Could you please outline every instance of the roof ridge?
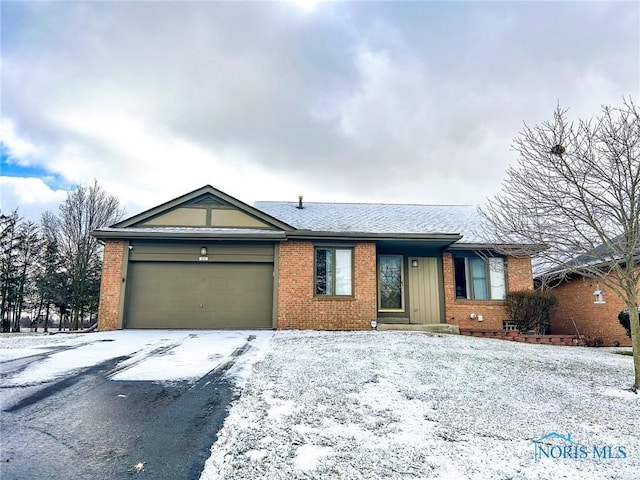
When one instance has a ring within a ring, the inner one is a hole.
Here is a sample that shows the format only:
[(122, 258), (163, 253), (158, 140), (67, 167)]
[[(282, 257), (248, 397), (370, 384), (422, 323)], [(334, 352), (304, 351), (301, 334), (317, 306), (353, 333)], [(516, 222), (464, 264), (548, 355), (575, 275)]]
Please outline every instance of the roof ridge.
[[(390, 206), (430, 206), (453, 207), (476, 207), (476, 205), (470, 204), (432, 204), (410, 203), (391, 203), (369, 202), (326, 202), (304, 201), (304, 204), (329, 205), (367, 205)], [(282, 201), (265, 200), (253, 202), (254, 204), (263, 203), (299, 205), (297, 201)]]

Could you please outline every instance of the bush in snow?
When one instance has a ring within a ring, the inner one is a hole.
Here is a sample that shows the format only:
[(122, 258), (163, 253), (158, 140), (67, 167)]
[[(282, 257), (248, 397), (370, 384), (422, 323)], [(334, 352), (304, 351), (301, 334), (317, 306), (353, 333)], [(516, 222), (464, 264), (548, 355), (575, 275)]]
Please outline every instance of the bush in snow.
[[(629, 309), (623, 309), (618, 315), (618, 319), (621, 325), (624, 327), (629, 338), (631, 338), (631, 326), (630, 322)], [(638, 311), (640, 312), (640, 307), (638, 307)]]
[(508, 293), (505, 298), (505, 306), (506, 312), (510, 319), (515, 322), (518, 330), (521, 333), (533, 332), (540, 335), (547, 333), (550, 321), (551, 315), (557, 303), (556, 297), (548, 292), (523, 290)]

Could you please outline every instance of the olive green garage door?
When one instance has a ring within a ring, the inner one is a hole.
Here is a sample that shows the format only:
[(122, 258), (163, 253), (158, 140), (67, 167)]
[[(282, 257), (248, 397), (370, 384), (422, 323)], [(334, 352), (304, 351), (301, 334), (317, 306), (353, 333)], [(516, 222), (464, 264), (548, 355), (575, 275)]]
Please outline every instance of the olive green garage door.
[(227, 263), (210, 263), (134, 262), (129, 265), (129, 292), (125, 328), (272, 328), (273, 277), (273, 264)]
[(226, 248), (210, 247), (207, 261), (184, 261), (195, 257), (184, 247), (167, 248), (160, 245), (135, 245), (132, 250), (128, 267), (124, 328), (186, 328), (205, 329), (228, 328), (272, 328), (273, 286), (273, 246), (265, 250), (266, 255), (256, 249), (247, 250), (230, 247)]

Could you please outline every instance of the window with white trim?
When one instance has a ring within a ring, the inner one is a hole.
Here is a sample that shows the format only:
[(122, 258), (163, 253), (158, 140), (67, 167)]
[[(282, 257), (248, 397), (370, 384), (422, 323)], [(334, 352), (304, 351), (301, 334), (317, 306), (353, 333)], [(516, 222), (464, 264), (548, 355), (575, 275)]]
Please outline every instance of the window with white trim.
[(506, 291), (505, 261), (503, 257), (493, 257), (485, 258), (475, 255), (470, 255), (466, 256), (458, 256), (454, 257), (454, 273), (455, 291), (456, 299), (483, 300), (504, 300)]
[(353, 249), (349, 248), (323, 247), (317, 247), (315, 250), (315, 295), (320, 296), (353, 296)]

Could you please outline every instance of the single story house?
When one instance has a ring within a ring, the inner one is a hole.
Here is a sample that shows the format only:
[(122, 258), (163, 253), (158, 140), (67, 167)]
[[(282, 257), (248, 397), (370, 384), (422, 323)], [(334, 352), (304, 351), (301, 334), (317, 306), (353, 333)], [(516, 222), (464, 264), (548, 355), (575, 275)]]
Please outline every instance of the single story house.
[(299, 202), (258, 202), (252, 207), (208, 185), (93, 233), (105, 246), (99, 312), (99, 329), (146, 328), (254, 328), (345, 330), (370, 329), (372, 319), (382, 323), (450, 325), (455, 328), (502, 329), (505, 319), (503, 299), (507, 291), (533, 288), (530, 258), (505, 257), (497, 254), (478, 236), (479, 218), (473, 206), (309, 203)]

